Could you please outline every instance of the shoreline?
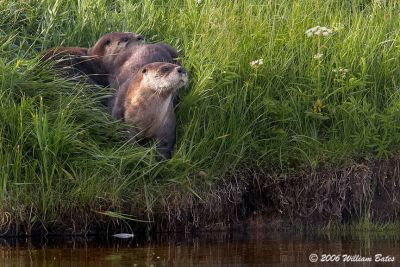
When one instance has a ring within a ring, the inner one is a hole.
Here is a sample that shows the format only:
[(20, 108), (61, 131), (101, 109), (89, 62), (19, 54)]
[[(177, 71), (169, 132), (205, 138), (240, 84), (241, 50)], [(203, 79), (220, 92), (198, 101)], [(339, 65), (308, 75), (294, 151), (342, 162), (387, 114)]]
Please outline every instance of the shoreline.
[[(398, 222), (400, 208), (398, 184), (400, 184), (400, 156), (385, 160), (378, 160), (353, 164), (344, 168), (321, 167), (315, 170), (310, 169), (288, 174), (283, 178), (282, 174), (273, 174), (260, 171), (249, 171), (228, 175), (214, 186), (200, 192), (197, 196), (176, 186), (169, 188), (170, 195), (166, 198), (160, 197), (150, 213), (128, 213), (133, 210), (145, 211), (145, 207), (124, 203), (119, 212), (126, 217), (109, 217), (96, 212), (97, 207), (89, 208), (89, 212), (82, 208), (79, 214), (66, 211), (62, 216), (62, 220), (53, 222), (38, 222), (32, 226), (24, 222), (17, 225), (15, 221), (10, 223), (6, 228), (3, 222), (0, 236), (45, 235), (63, 233), (74, 236), (96, 235), (107, 232), (154, 232), (158, 233), (175, 232), (192, 233), (208, 231), (223, 231), (235, 229), (244, 230), (252, 229), (259, 230), (270, 229), (295, 231), (299, 229), (329, 229), (333, 227), (345, 227), (352, 224), (381, 224)], [(147, 217), (154, 223), (144, 223), (136, 221), (126, 214), (139, 218)]]

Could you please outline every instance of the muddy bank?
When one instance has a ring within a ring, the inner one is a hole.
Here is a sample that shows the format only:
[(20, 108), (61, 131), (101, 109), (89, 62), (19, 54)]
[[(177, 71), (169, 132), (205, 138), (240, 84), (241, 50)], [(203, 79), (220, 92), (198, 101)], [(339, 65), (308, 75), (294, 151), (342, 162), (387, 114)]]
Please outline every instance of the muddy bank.
[(310, 169), (286, 174), (271, 173), (261, 170), (248, 170), (231, 175), (223, 180), (201, 200), (195, 197), (182, 198), (178, 192), (171, 197), (163, 201), (163, 209), (155, 216), (157, 223), (156, 228), (162, 231), (169, 230), (202, 230), (223, 229), (231, 227), (254, 228), (269, 228), (328, 227), (333, 223), (341, 224), (357, 222), (367, 215), (374, 222), (390, 222), (398, 219), (400, 207), (400, 191), (398, 186), (400, 182), (400, 156), (386, 160), (379, 160), (354, 164), (344, 168), (322, 167), (315, 170)]
[[(96, 207), (78, 207), (60, 215), (59, 220), (49, 223), (37, 223), (6, 221), (4, 215), (1, 224), (2, 236), (55, 234), (82, 235), (98, 234), (122, 231), (185, 232), (236, 229), (240, 230), (273, 228), (278, 229), (295, 229), (307, 227), (329, 227), (332, 223), (339, 224), (355, 222), (367, 216), (374, 222), (389, 222), (397, 219), (400, 208), (400, 191), (398, 187), (400, 180), (400, 156), (385, 160), (379, 160), (354, 164), (344, 168), (322, 167), (315, 170), (310, 169), (284, 174), (272, 173), (262, 170), (246, 170), (230, 174), (213, 186), (203, 188), (202, 193), (195, 195), (180, 187), (170, 187), (168, 196), (160, 197), (152, 207), (145, 207), (126, 202), (122, 207), (110, 207), (108, 203), (97, 203)], [(113, 208), (130, 215), (151, 222), (147, 223), (107, 216), (96, 212), (103, 209), (113, 210)], [(199, 176), (196, 183), (201, 187), (202, 181)]]

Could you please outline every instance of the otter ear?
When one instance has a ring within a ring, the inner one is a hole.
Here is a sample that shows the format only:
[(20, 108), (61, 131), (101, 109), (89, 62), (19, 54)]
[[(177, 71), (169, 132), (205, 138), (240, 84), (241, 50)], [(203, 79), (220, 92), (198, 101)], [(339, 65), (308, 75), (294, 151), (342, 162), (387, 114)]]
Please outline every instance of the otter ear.
[(142, 69), (142, 74), (145, 74), (147, 71), (147, 69), (145, 68)]
[(109, 38), (106, 42), (105, 40), (105, 46), (107, 46), (111, 44), (111, 40)]

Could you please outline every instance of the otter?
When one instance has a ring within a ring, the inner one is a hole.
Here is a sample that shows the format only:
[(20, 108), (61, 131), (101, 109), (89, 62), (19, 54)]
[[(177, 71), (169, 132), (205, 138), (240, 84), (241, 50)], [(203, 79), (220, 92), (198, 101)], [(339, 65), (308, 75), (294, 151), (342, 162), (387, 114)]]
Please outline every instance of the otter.
[(88, 48), (72, 47), (60, 47), (58, 48), (51, 48), (45, 51), (41, 57), (39, 62), (47, 63), (52, 62), (54, 69), (61, 70), (64, 75), (68, 77), (74, 77), (81, 76), (80, 79), (84, 75), (87, 77), (86, 82), (90, 82), (96, 84), (104, 86), (108, 84), (108, 79), (105, 75), (106, 73), (100, 62), (97, 58), (91, 57), (87, 54)]
[(130, 43), (119, 53), (114, 56), (103, 57), (103, 62), (111, 75), (109, 77), (109, 82), (112, 88), (117, 88), (127, 80), (142, 67), (147, 64), (154, 62), (166, 62), (181, 65), (177, 60), (179, 55), (176, 49), (167, 44), (162, 43), (154, 44), (146, 44)]
[[(124, 105), (120, 101), (125, 98), (126, 91), (119, 89), (123, 84), (138, 72), (138, 70), (147, 64), (155, 62), (164, 62), (179, 65), (178, 56), (176, 49), (167, 44), (162, 43), (154, 44), (145, 44), (131, 43), (125, 47), (125, 49), (115, 56), (105, 57), (103, 61), (103, 64), (110, 75), (108, 81), (111, 87), (116, 90), (115, 94), (116, 96), (110, 99), (108, 104), (113, 110), (112, 115), (115, 117), (120, 117)], [(179, 99), (177, 92), (175, 92), (173, 96), (173, 103), (175, 107)]]
[(67, 47), (51, 48), (45, 51), (39, 60), (42, 62), (55, 61), (55, 68), (64, 70), (68, 75), (73, 76), (81, 74), (87, 75), (95, 84), (103, 86), (109, 86), (108, 77), (109, 73), (107, 73), (103, 60), (116, 55), (122, 51), (128, 44), (136, 44), (144, 42), (144, 37), (135, 33), (129, 32), (114, 32), (105, 35), (100, 38), (93, 47), (89, 48), (73, 47)]
[(129, 79), (119, 88), (119, 92), (124, 92), (118, 94), (116, 102), (121, 103), (122, 108), (118, 107), (118, 112), (113, 111), (114, 118), (122, 120), (130, 126), (129, 131), (134, 138), (139, 139), (145, 139), (152, 138), (156, 139), (157, 155), (156, 160), (170, 159), (176, 140), (176, 121), (172, 99), (175, 92), (188, 83), (188, 77), (186, 72), (180, 65), (162, 62), (153, 62), (142, 67)]

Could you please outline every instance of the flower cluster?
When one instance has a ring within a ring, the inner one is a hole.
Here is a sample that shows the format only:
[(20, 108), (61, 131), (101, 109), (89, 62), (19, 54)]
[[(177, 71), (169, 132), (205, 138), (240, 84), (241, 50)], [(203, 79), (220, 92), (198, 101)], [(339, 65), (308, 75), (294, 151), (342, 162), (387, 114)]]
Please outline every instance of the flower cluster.
[(330, 35), (333, 34), (333, 30), (326, 27), (317, 26), (312, 28), (311, 28), (306, 31), (305, 33), (307, 36), (308, 37), (312, 37), (313, 35), (320, 36), (325, 36), (325, 37)]
[(250, 66), (253, 68), (257, 68), (259, 66), (263, 64), (263, 59), (261, 58), (262, 59), (255, 60), (250, 62)]
[(322, 53), (318, 53), (313, 56), (313, 57), (315, 60), (319, 60), (322, 59), (323, 55)]
[(336, 69), (333, 69), (334, 74), (335, 73), (342, 78), (346, 78), (347, 74), (349, 71), (348, 69), (341, 67), (340, 67)]

